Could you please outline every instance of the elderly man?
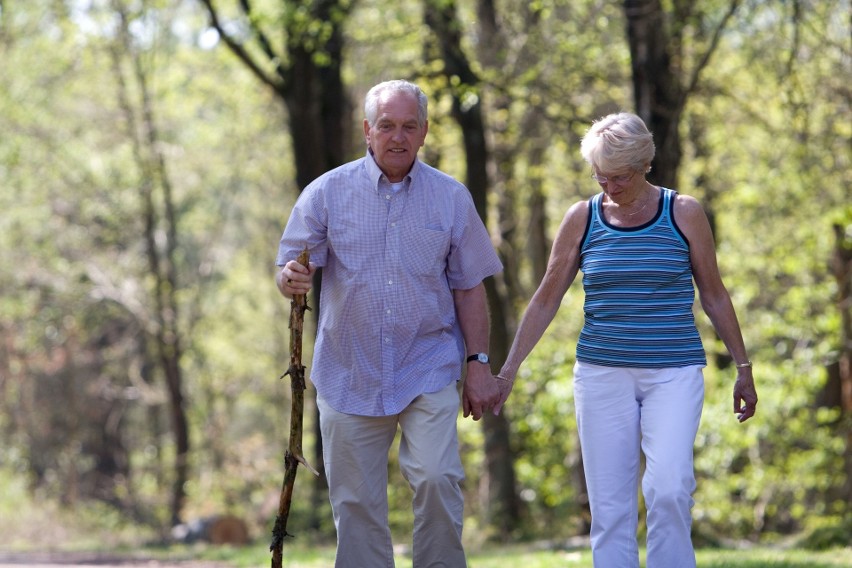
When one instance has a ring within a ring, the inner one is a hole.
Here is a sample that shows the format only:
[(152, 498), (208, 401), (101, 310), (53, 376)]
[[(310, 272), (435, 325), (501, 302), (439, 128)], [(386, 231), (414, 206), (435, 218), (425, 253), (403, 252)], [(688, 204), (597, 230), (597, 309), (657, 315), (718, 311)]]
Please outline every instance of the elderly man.
[[(336, 566), (358, 568), (393, 566), (393, 550), (388, 522), (387, 479), (388, 454), (398, 427), (401, 432), (399, 459), (401, 470), (414, 492), (413, 566), (466, 566), (462, 541), (463, 499), (460, 487), (464, 474), (459, 454), (456, 423), (460, 401), (456, 384), (468, 365), (462, 395), (463, 414), (478, 420), (485, 411), (497, 412), (501, 392), (489, 369), (487, 299), (482, 281), (503, 269), (467, 190), (459, 181), (417, 160), (428, 130), (426, 95), (415, 85), (405, 81), (389, 81), (374, 86), (366, 96), (364, 128), (367, 155), (322, 175), (305, 189), (293, 209), (280, 242), (276, 283), (285, 297), (308, 292), (315, 268), (323, 267), (320, 317), (311, 374), (317, 393), (325, 465), (338, 540)], [(306, 245), (311, 253), (310, 267), (294, 260)]]

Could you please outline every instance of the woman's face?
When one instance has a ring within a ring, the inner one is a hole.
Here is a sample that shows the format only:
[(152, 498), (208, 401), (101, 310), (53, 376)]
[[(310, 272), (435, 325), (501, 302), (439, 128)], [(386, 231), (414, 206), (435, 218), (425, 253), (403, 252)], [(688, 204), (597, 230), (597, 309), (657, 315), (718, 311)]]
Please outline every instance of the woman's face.
[(621, 195), (629, 195), (634, 193), (636, 188), (641, 186), (645, 176), (640, 175), (638, 170), (626, 168), (611, 172), (602, 172), (597, 169), (595, 169), (591, 177), (598, 183), (606, 194), (611, 197), (615, 197)]

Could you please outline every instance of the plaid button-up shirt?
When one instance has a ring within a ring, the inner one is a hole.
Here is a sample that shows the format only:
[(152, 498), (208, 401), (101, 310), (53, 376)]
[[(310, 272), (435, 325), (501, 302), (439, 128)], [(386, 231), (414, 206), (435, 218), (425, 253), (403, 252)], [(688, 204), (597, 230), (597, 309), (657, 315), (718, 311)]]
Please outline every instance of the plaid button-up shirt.
[(503, 270), (468, 190), (451, 177), (417, 160), (400, 188), (395, 190), (370, 155), (332, 170), (311, 183), (299, 197), (280, 240), (277, 264), (281, 267), (308, 246), (312, 262), (323, 269), (318, 330), (310, 376), (318, 392), (336, 411), (367, 416), (399, 414), (419, 394), (439, 391), (461, 376), (465, 348), (454, 306), (452, 289), (471, 289), (487, 277)]

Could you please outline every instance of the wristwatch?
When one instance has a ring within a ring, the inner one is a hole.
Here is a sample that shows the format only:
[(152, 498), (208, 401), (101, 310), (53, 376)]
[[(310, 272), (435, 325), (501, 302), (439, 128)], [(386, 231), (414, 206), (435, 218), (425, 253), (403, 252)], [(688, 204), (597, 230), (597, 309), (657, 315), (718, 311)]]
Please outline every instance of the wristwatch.
[(490, 360), (489, 361), (489, 356), (485, 353), (477, 353), (467, 357), (466, 361), (468, 362), (477, 361), (483, 364), (488, 364)]

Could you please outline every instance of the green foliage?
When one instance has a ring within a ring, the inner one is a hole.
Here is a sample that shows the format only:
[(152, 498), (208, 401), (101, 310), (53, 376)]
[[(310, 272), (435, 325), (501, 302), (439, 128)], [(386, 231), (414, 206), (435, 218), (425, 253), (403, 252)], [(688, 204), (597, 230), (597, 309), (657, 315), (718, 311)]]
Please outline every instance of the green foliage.
[[(579, 466), (579, 449), (574, 412), (572, 371), (576, 333), (579, 329), (575, 320), (564, 326), (562, 321), (557, 321), (522, 368), (505, 411), (514, 425), (513, 438), (520, 495), (525, 502), (528, 531), (531, 535), (566, 536), (565, 519), (579, 519), (582, 515), (581, 504), (586, 497), (577, 494), (575, 481)], [(569, 320), (568, 314), (577, 314), (579, 307), (564, 305), (559, 314)], [(580, 522), (575, 520), (575, 527), (568, 534), (580, 531)]]
[(852, 521), (848, 517), (844, 519), (832, 518), (828, 517), (820, 525), (811, 530), (799, 544), (803, 548), (810, 550), (829, 550), (841, 547), (849, 547), (850, 543), (850, 534), (852, 534)]
[(0, 467), (0, 487), (4, 488), (0, 496), (0, 530), (4, 536), (0, 552), (46, 550), (61, 548), (65, 550), (117, 550), (129, 547), (140, 547), (157, 536), (150, 527), (138, 525), (114, 507), (101, 503), (89, 501), (70, 510), (53, 499), (49, 492), (41, 489), (31, 492), (27, 486), (26, 477), (8, 467), (8, 462), (4, 461), (4, 467)]
[[(3, 63), (20, 72), (5, 74), (0, 105), (15, 111), (3, 114), (2, 166), (9, 191), (2, 192), (0, 204), (11, 214), (3, 217), (3, 295), (0, 328), (10, 340), (2, 382), (8, 407), (3, 424), (20, 446), (21, 462), (34, 473), (33, 484), (70, 502), (89, 496), (97, 477), (113, 467), (116, 485), (95, 487), (95, 494), (109, 502), (136, 509), (145, 517), (159, 518), (164, 480), (162, 466), (171, 451), (163, 385), (150, 372), (143, 335), (152, 326), (140, 217), (139, 180), (117, 95), (120, 69), (129, 92), (135, 93), (129, 55), (113, 44), (101, 25), (103, 12), (82, 13), (77, 24), (54, 13), (57, 34), (38, 33), (40, 7), (34, 3), (14, 6), (4, 28)], [(198, 322), (230, 305), (232, 298), (221, 299), (214, 284), (232, 273), (234, 258), (260, 256), (251, 247), (262, 248), (266, 261), (254, 261), (238, 276), (250, 278), (249, 290), (259, 281), (270, 282), (274, 252), (257, 244), (281, 229), (280, 211), (271, 211), (265, 200), (277, 194), (283, 208), (293, 199), (288, 164), (278, 156), (288, 148), (280, 110), (246, 72), (221, 52), (206, 53), (167, 32), (168, 17), (181, 14), (178, 6), (150, 33), (161, 34), (164, 59), (142, 58), (155, 78), (153, 103), (173, 181), (178, 211), (182, 325), (189, 337)], [(202, 381), (192, 380), (190, 389), (199, 402), (210, 396), (231, 396), (257, 382), (258, 373), (231, 377), (210, 394)], [(255, 308), (269, 314), (274, 288), (262, 293), (241, 292)], [(267, 390), (272, 393), (278, 385), (276, 371), (265, 367)], [(109, 450), (99, 438), (102, 424), (109, 424)], [(123, 461), (110, 466), (98, 452), (109, 452)], [(267, 417), (275, 411), (264, 401), (254, 401)], [(261, 334), (272, 347), (275, 335), (268, 328)], [(85, 480), (82, 488), (68, 485), (68, 478)], [(185, 344), (193, 362), (197, 345)], [(252, 361), (251, 350), (242, 350), (243, 357)], [(118, 50), (116, 68), (110, 58)]]
[[(0, 513), (26, 509), (33, 494), (50, 517), (63, 515), (61, 503), (103, 519), (107, 530), (127, 530), (93, 499), (153, 526), (163, 523), (173, 452), (165, 393), (146, 342), (154, 321), (142, 232), (139, 172), (118, 91), (121, 77), (136, 109), (141, 102), (131, 54), (115, 41), (116, 14), (105, 2), (65, 9), (61, 2), (5, 2), (0, 17), (0, 167), (0, 346), (0, 478), (12, 497), (0, 503)], [(731, 410), (732, 372), (706, 318), (697, 316), (712, 365), (706, 371), (706, 406), (696, 448), (695, 532), (709, 543), (751, 538), (779, 542), (789, 534), (809, 530), (808, 547), (843, 544), (849, 505), (842, 497), (845, 446), (840, 409), (817, 405), (841, 348), (837, 288), (829, 267), (836, 223), (852, 236), (849, 98), (848, 0), (743, 3), (689, 100), (681, 126), (686, 143), (677, 190), (700, 198), (714, 221), (721, 270), (738, 312), (755, 370), (760, 401), (755, 419), (738, 425)], [(232, 510), (248, 518), (256, 535), (266, 535), (280, 486), (289, 406), (289, 384), (278, 380), (287, 358), (287, 306), (272, 285), (275, 245), (296, 194), (283, 105), (224, 49), (200, 43), (207, 20), (194, 2), (153, 2), (146, 13), (131, 13), (133, 46), (151, 82), (152, 106), (178, 210), (178, 294), (193, 448), (188, 517)], [(553, 234), (567, 206), (594, 193), (576, 145), (591, 119), (631, 105), (630, 64), (619, 4), (597, 1), (496, 2), (505, 41), (493, 50), (483, 48), (474, 2), (458, 2), (463, 43), (479, 75), (490, 144), (498, 152), (492, 208), (511, 203), (519, 243), (526, 238), (535, 186), (544, 193), (547, 234)], [(523, 367), (508, 407), (518, 489), (524, 504), (524, 538), (564, 538), (578, 532), (583, 521), (571, 373), (576, 335), (582, 324), (582, 294), (577, 281), (545, 337)], [(465, 166), (440, 61), (431, 54), (419, 4), (366, 1), (354, 3), (346, 17), (345, 78), (357, 105), (373, 82), (394, 77), (416, 78), (433, 96), (425, 159), (462, 179)], [(762, 552), (700, 553), (701, 566), (835, 566), (850, 562), (847, 553)], [(474, 542), (484, 521), (480, 492), (483, 438), (480, 424), (460, 422), (468, 518), (465, 531)], [(329, 25), (311, 18), (307, 3), (267, 1), (257, 23), (271, 31), (283, 23), (323, 44)], [(683, 69), (691, 69), (706, 46), (706, 26), (720, 18), (722, 2), (703, 2), (681, 21), (670, 12), (666, 25), (684, 26)], [(503, 550), (472, 555), (475, 566), (589, 564), (583, 553)], [(311, 534), (316, 513), (323, 538), (332, 533), (328, 510), (313, 511), (311, 474), (301, 472), (292, 517), (295, 534)], [(410, 529), (410, 493), (391, 456), (392, 529), (405, 543)], [(518, 277), (524, 294), (518, 313), (537, 284), (523, 246)], [(305, 551), (304, 566), (329, 564), (328, 551)], [(312, 414), (308, 414), (305, 447), (314, 447)], [(364, 148), (356, 127), (352, 147)]]

